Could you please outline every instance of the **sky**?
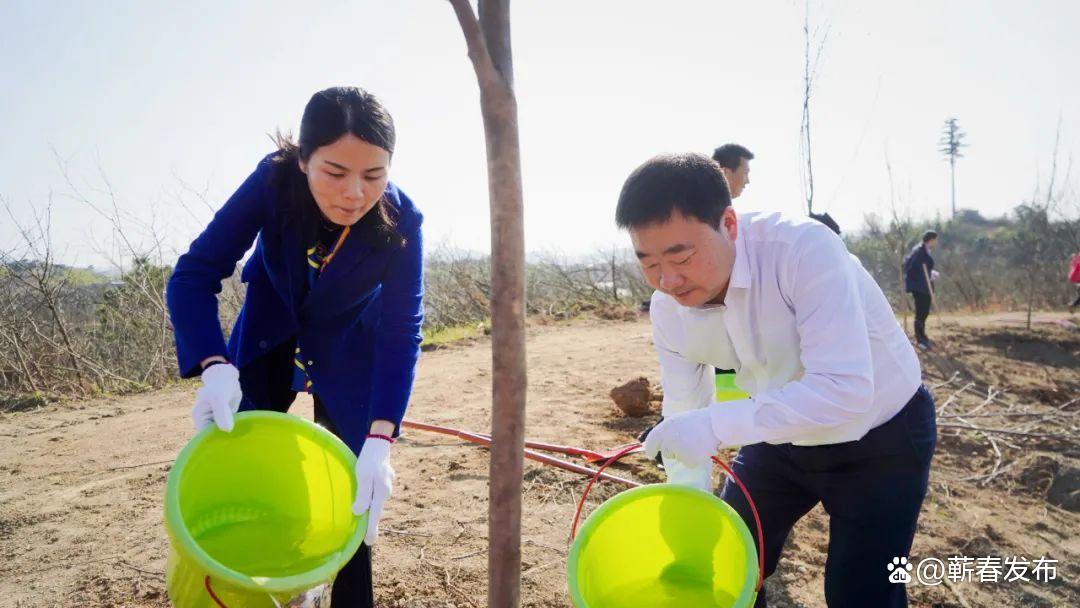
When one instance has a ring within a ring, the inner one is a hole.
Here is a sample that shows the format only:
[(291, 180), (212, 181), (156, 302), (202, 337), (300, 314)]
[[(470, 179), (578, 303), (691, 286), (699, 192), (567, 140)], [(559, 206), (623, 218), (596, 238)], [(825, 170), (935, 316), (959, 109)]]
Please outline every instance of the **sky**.
[[(137, 246), (147, 244), (151, 225), (173, 255), (184, 248), (272, 146), (267, 135), (277, 129), (296, 132), (304, 104), (316, 90), (336, 85), (359, 85), (379, 95), (394, 117), (398, 136), (391, 177), (423, 210), (428, 244), (481, 252), (490, 249), (486, 165), (477, 85), (453, 11), (445, 0), (288, 2), (282, 1), (187, 1), (0, 0), (0, 195), (21, 223), (50, 206), (52, 239), (63, 262), (104, 265), (117, 255), (109, 222), (96, 210), (117, 209)], [(579, 254), (629, 243), (612, 221), (621, 183), (636, 166), (658, 152), (710, 151), (731, 140), (752, 149), (751, 181), (735, 208), (805, 213), (799, 149), (802, 96), (804, 3), (787, 0), (725, 1), (535, 0), (512, 2), (512, 35), (522, 151), (527, 250)], [(925, 219), (949, 214), (949, 173), (936, 145), (945, 118), (956, 116), (970, 143), (957, 167), (958, 206), (1000, 216), (1028, 198), (1049, 172), (1056, 130), (1061, 123), (1060, 162), (1080, 151), (1080, 79), (1073, 63), (1080, 54), (1080, 3), (1068, 0), (1022, 3), (1000, 0), (882, 2), (810, 1), (810, 27), (825, 38), (811, 103), (817, 210), (830, 212), (847, 232), (860, 228), (867, 213), (888, 213), (892, 199), (901, 211)], [(13, 221), (0, 209), (0, 252), (18, 244)]]

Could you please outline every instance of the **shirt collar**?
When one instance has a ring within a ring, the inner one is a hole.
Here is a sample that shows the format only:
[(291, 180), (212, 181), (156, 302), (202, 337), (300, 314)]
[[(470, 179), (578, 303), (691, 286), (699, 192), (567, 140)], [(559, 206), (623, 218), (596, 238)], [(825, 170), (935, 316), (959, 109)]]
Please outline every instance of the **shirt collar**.
[(735, 245), (735, 258), (731, 276), (729, 280), (729, 289), (733, 288), (746, 289), (750, 288), (751, 277), (747, 239), (741, 235), (736, 238)]
[[(737, 238), (735, 243), (736, 247), (736, 254), (728, 287), (729, 293), (731, 288), (746, 289), (750, 287), (750, 278), (751, 276), (747, 248), (747, 242), (745, 238)], [(725, 310), (727, 306), (727, 297), (725, 297), (725, 302), (714, 304), (705, 304), (695, 308), (700, 311)]]

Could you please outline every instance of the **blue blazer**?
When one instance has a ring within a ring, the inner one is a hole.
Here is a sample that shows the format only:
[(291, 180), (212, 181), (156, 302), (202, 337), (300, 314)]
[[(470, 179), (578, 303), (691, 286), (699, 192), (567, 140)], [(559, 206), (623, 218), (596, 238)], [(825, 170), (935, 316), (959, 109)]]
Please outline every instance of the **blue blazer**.
[[(410, 396), (421, 340), (423, 278), (421, 212), (393, 183), (385, 192), (396, 214), (396, 231), (406, 239), (404, 247), (374, 247), (351, 233), (315, 284), (308, 290), (306, 247), (297, 231), (283, 228), (278, 209), (279, 190), (271, 183), (272, 155), (264, 158), (177, 262), (167, 288), (167, 302), (174, 329), (180, 373), (185, 378), (201, 374), (199, 362), (212, 355), (224, 355), (239, 368), (245, 409), (281, 409), (280, 391), (291, 383), (293, 345), (299, 342), (314, 389), (342, 439), (356, 452), (362, 446), (372, 420), (385, 419), (400, 425)], [(218, 315), (217, 295), (241, 258), (257, 238), (254, 252), (243, 268), (240, 279), (248, 286), (245, 301), (226, 345)], [(274, 371), (264, 363), (276, 352), (281, 362)]]

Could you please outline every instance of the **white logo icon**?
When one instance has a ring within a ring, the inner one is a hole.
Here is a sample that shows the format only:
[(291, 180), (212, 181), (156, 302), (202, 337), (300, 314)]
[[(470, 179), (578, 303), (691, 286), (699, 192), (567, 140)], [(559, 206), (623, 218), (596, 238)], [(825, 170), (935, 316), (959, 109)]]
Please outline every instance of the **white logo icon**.
[(906, 584), (911, 582), (911, 576), (910, 572), (913, 568), (912, 564), (908, 561), (907, 557), (894, 557), (891, 562), (886, 565), (889, 572), (888, 578), (889, 582), (899, 584)]

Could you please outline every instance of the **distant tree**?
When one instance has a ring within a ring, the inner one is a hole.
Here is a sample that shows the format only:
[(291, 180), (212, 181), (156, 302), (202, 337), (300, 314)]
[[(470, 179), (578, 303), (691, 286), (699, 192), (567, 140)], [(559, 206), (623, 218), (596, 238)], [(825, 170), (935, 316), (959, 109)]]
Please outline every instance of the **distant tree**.
[(1015, 262), (1017, 268), (1022, 269), (1023, 279), (1027, 281), (1026, 289), (1027, 329), (1031, 328), (1031, 319), (1037, 296), (1037, 289), (1042, 285), (1058, 283), (1062, 263), (1071, 248), (1069, 234), (1071, 223), (1067, 221), (1052, 221), (1067, 191), (1062, 185), (1070, 182), (1071, 160), (1066, 166), (1064, 178), (1060, 177), (1058, 164), (1061, 132), (1061, 121), (1059, 117), (1050, 166), (1050, 172), (1044, 192), (1041, 184), (1037, 185), (1031, 200), (1018, 206), (1015, 210), (1017, 221), (1013, 238), (1017, 255)]
[(961, 149), (969, 145), (963, 141), (967, 134), (960, 129), (956, 118), (950, 117), (944, 123), (941, 140), (939, 142), (939, 150), (950, 163), (951, 191), (951, 216), (955, 217), (957, 212), (956, 203), (955, 170), (956, 159), (962, 157)]
[(810, 25), (810, 1), (806, 0), (804, 18), (804, 69), (802, 115), (800, 125), (800, 156), (805, 165), (802, 175), (802, 183), (806, 200), (808, 215), (822, 221), (815, 216), (813, 207), (814, 197), (814, 179), (812, 158), (811, 119), (811, 98), (821, 56), (829, 31), (827, 23), (822, 31), (816, 28), (812, 31)]

